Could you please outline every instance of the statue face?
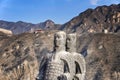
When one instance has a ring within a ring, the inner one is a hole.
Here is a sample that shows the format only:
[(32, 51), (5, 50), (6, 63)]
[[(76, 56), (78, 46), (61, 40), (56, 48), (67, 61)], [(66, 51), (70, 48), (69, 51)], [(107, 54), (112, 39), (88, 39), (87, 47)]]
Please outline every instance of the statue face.
[(67, 37), (66, 42), (67, 46), (66, 44), (67, 51), (69, 49), (71, 49), (76, 47), (76, 34), (68, 34)]
[(66, 34), (62, 31), (58, 32), (55, 34), (55, 38), (54, 41), (55, 39), (54, 43), (55, 41), (55, 47), (58, 47), (56, 48), (61, 47), (65, 47), (66, 38)]

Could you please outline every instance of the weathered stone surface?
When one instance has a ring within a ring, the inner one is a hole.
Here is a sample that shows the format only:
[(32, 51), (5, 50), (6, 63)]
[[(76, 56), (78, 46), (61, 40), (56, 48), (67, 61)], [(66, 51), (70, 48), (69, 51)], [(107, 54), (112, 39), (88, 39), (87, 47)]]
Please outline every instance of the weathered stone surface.
[(86, 63), (84, 58), (83, 55), (80, 54), (76, 52), (76, 43), (77, 37), (75, 33), (73, 34), (69, 34), (67, 35), (67, 39), (66, 43), (67, 41), (66, 47), (67, 45), (66, 49), (67, 48), (66, 50), (73, 55), (71, 56), (73, 59), (74, 63), (71, 65), (75, 65), (75, 71), (74, 78), (76, 79), (77, 78), (79, 80), (84, 80), (85, 79), (86, 67)]
[[(65, 54), (65, 48), (66, 38), (66, 34), (65, 33), (61, 31), (61, 32), (56, 33), (54, 37), (55, 37), (54, 40), (54, 53), (51, 59), (50, 58), (50, 62), (49, 60), (48, 62), (45, 75), (45, 79), (43, 80), (52, 80), (52, 76), (54, 79), (54, 80), (58, 80), (57, 79), (62, 73), (63, 75), (63, 69), (64, 71), (63, 67), (62, 62), (57, 54), (60, 53), (62, 55), (60, 52), (64, 52)], [(50, 74), (53, 72), (59, 69), (60, 68), (60, 70), (61, 72), (58, 71), (59, 72), (57, 73)], [(51, 69), (49, 69), (49, 67), (53, 67), (54, 66), (59, 66), (57, 68), (59, 68), (57, 69), (56, 68), (56, 67), (55, 67)], [(58, 64), (60, 65), (55, 65)], [(49, 66), (50, 65), (52, 66)]]
[[(85, 61), (85, 60), (81, 54), (76, 53), (76, 36), (77, 35), (73, 34), (68, 35), (67, 42), (67, 47), (66, 44), (66, 34), (63, 32), (57, 32), (55, 35), (54, 41), (55, 43), (54, 42), (55, 47), (54, 48), (54, 52), (52, 57), (48, 62), (48, 63), (45, 74), (45, 79), (43, 80), (58, 80), (62, 78), (61, 75), (66, 76), (66, 78), (67, 80), (71, 80), (76, 79), (76, 78), (80, 80), (84, 80), (86, 70)], [(66, 52), (65, 49), (65, 45), (66, 47), (69, 52)]]

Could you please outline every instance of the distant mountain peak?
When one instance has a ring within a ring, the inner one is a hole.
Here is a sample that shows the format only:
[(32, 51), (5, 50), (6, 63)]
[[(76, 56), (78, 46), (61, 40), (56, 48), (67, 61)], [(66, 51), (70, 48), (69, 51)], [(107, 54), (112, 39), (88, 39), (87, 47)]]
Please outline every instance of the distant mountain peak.
[(24, 23), (26, 22), (20, 21), (15, 22), (18, 23)]
[(53, 22), (54, 24), (54, 21), (53, 21), (49, 19), (44, 22)]
[(51, 20), (49, 19), (44, 22), (46, 25), (54, 25), (55, 23)]

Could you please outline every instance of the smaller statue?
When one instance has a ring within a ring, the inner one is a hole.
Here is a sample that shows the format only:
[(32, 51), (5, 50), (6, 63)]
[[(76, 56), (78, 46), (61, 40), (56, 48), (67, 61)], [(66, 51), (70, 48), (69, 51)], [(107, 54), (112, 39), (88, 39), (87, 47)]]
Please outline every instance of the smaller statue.
[(76, 52), (76, 39), (77, 41), (76, 33), (71, 33), (73, 34), (69, 34), (67, 35), (66, 46), (66, 51), (67, 51), (73, 55), (72, 57), (73, 57), (75, 68), (74, 67), (75, 71), (74, 78), (73, 80), (84, 80), (85, 79), (86, 65), (84, 57), (80, 54)]

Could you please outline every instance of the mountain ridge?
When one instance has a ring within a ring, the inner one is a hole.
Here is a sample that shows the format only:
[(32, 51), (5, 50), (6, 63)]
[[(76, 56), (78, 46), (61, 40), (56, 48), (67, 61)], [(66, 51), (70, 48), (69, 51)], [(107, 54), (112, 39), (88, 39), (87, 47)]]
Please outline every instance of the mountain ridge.
[(45, 22), (41, 22), (36, 24), (25, 22), (22, 21), (12, 22), (1, 20), (0, 21), (0, 28), (2, 28), (10, 30), (15, 34), (21, 34), (19, 33), (29, 32), (32, 28), (35, 29), (49, 30), (51, 30), (56, 29), (60, 27), (60, 24), (56, 24), (51, 20), (46, 20)]
[(60, 30), (63, 30), (69, 33), (72, 32), (82, 33), (85, 32), (104, 32), (104, 30), (108, 30), (108, 32), (118, 32), (120, 27), (120, 4), (117, 5), (113, 4), (109, 6), (99, 6), (94, 9), (88, 9), (85, 11), (81, 13), (77, 16), (76, 16), (66, 23), (61, 26)]

